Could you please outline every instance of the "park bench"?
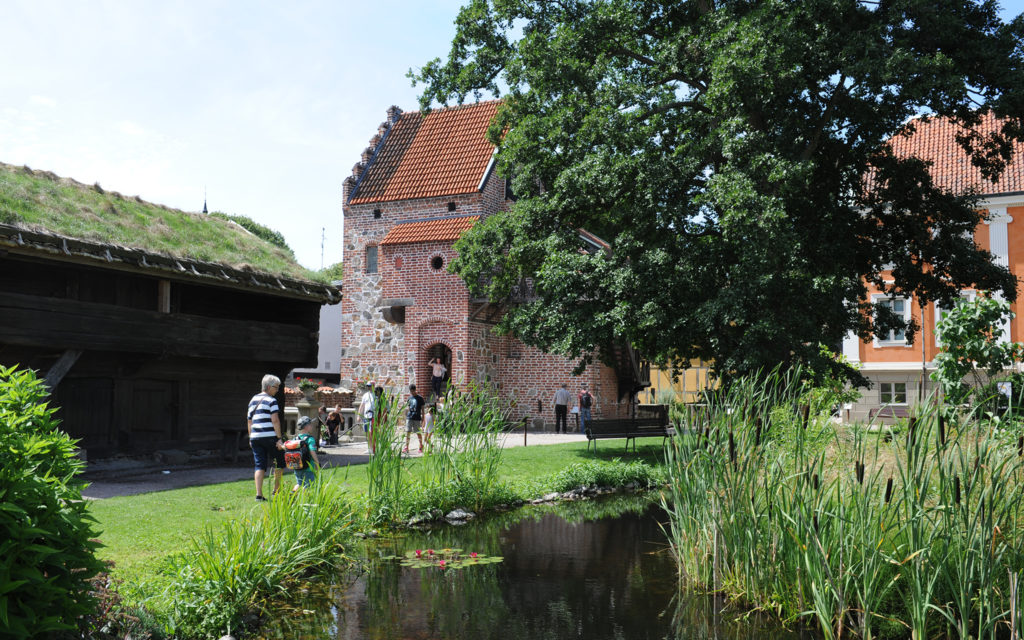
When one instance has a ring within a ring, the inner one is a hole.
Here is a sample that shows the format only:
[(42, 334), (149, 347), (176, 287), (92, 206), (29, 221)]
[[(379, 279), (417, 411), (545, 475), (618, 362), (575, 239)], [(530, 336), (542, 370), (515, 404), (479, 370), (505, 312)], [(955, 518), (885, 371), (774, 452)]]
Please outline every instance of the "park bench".
[(626, 452), (627, 452), (632, 441), (634, 454), (636, 450), (636, 437), (663, 437), (663, 447), (668, 437), (675, 435), (675, 429), (667, 423), (663, 416), (651, 418), (616, 418), (592, 420), (587, 422), (585, 434), (588, 440), (588, 451), (592, 443), (596, 454), (597, 439), (626, 438)]
[(899, 406), (886, 405), (879, 407), (874, 407), (869, 410), (868, 415), (868, 419), (883, 418), (890, 418), (894, 419), (899, 418), (909, 418), (909, 412), (907, 407)]

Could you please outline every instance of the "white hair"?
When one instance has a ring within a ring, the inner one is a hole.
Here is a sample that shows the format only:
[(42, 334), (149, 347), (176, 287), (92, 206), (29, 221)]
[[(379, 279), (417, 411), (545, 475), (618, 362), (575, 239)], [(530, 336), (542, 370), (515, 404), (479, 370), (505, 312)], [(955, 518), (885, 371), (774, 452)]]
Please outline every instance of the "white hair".
[(263, 377), (261, 384), (262, 391), (266, 392), (269, 388), (274, 387), (280, 387), (281, 383), (280, 378), (271, 374), (268, 374)]

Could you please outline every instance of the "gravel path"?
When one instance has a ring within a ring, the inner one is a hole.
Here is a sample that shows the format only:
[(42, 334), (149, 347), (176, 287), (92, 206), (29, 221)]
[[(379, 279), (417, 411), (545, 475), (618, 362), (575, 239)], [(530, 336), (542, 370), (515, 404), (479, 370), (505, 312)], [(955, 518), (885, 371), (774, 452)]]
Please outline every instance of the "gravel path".
[[(251, 455), (240, 451), (236, 464), (212, 459), (208, 462), (178, 466), (164, 466), (152, 460), (127, 460), (90, 463), (84, 475), (89, 485), (83, 492), (84, 497), (91, 499), (100, 499), (187, 487), (253, 479)], [(320, 458), (325, 467), (334, 467), (365, 463), (369, 460), (366, 442), (355, 442), (325, 447)], [(574, 442), (585, 443), (587, 439), (581, 434), (530, 433), (526, 437), (526, 446), (535, 446)], [(506, 435), (502, 444), (505, 448), (524, 446), (523, 433), (511, 433)], [(419, 457), (415, 435), (410, 441), (413, 451), (410, 457)], [(290, 482), (286, 476), (285, 483)]]

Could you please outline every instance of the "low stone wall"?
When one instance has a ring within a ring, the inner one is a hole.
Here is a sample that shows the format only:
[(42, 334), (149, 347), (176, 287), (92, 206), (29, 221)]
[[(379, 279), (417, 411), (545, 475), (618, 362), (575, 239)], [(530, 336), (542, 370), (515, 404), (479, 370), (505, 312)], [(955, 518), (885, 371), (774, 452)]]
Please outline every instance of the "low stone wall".
[[(351, 408), (353, 404), (354, 395), (351, 391), (335, 389), (328, 387), (321, 387), (316, 393), (314, 403), (318, 408), (320, 404), (327, 405), (329, 410), (335, 407), (346, 408)], [(296, 388), (285, 388), (284, 393), (286, 407), (295, 407), (299, 401), (303, 398), (303, 393)]]

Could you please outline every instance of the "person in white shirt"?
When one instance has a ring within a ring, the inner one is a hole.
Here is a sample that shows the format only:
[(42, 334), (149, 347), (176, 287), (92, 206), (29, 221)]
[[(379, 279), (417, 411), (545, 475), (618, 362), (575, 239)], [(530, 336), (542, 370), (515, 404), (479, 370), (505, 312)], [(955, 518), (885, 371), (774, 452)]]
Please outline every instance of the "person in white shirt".
[(374, 388), (372, 382), (368, 382), (364, 384), (365, 392), (362, 397), (358, 410), (358, 415), (362, 418), (364, 429), (367, 439), (370, 455), (375, 454), (375, 448), (372, 433), (375, 404)]
[(555, 409), (556, 433), (567, 433), (567, 424), (568, 406), (572, 399), (570, 394), (567, 389), (567, 385), (564, 382), (559, 389), (555, 392), (553, 401)]
[(432, 371), (431, 383), (435, 398), (440, 398), (443, 381), (447, 370), (440, 358), (435, 358), (430, 364)]

